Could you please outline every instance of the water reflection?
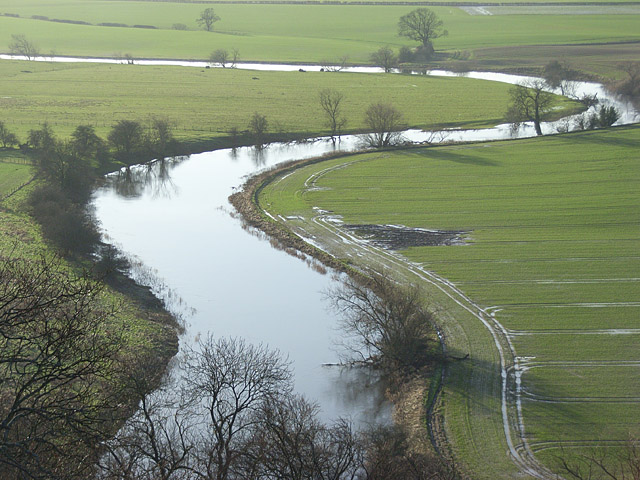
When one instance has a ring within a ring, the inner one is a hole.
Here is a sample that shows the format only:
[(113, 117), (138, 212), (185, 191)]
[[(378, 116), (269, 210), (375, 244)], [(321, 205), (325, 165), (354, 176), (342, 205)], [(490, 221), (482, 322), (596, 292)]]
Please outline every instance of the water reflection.
[(251, 150), (253, 163), (256, 167), (260, 168), (265, 166), (267, 162), (266, 149), (267, 151), (268, 146), (263, 144), (258, 145), (254, 145)]
[(127, 198), (135, 198), (139, 197), (144, 193), (146, 189), (151, 188), (152, 197), (165, 197), (169, 198), (173, 195), (178, 193), (178, 188), (173, 181), (171, 175), (172, 170), (179, 164), (189, 159), (189, 156), (178, 156), (176, 157), (167, 157), (155, 160), (147, 164), (130, 166), (123, 168), (114, 174), (108, 176), (107, 181), (112, 187), (118, 195)]
[[(106, 185), (95, 194), (94, 202), (96, 214), (110, 242), (121, 246), (136, 265), (149, 265), (156, 285), (166, 285), (153, 290), (174, 306), (190, 309), (185, 315), (186, 329), (180, 344), (192, 344), (195, 338), (211, 332), (217, 336), (241, 337), (252, 343), (264, 343), (288, 356), (294, 365), (296, 390), (320, 405), (322, 418), (328, 422), (344, 415), (361, 424), (390, 418), (390, 406), (384, 401), (384, 386), (376, 383), (374, 375), (355, 368), (345, 372), (339, 367), (326, 368), (323, 364), (339, 362), (338, 356), (333, 350), (336, 320), (328, 310), (322, 292), (330, 289), (334, 281), (330, 275), (317, 275), (312, 261), (302, 261), (273, 248), (269, 241), (245, 234), (240, 221), (229, 214), (227, 197), (246, 175), (279, 162), (318, 155), (335, 149), (331, 141), (316, 141), (271, 145), (258, 151), (252, 146), (193, 155), (188, 159), (170, 159), (123, 170), (110, 176)], [(176, 305), (175, 297), (184, 300)], [(143, 277), (138, 266), (138, 279)]]
[(386, 384), (380, 373), (368, 367), (359, 366), (332, 366), (325, 368), (334, 370), (335, 376), (335, 387), (332, 392), (326, 392), (339, 396), (345, 404), (357, 405), (361, 408), (362, 418), (366, 419), (370, 422), (381, 423), (387, 423), (391, 421), (391, 412), (385, 396), (381, 392), (386, 389)]

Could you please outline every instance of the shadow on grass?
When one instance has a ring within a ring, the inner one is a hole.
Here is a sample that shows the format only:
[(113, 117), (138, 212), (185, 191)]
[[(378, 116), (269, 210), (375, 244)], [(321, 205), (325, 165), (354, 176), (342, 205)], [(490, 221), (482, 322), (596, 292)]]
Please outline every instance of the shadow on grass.
[[(602, 145), (621, 146), (632, 148), (636, 151), (640, 150), (640, 127), (636, 126), (625, 126), (623, 127), (615, 127), (608, 129), (601, 129), (584, 132), (580, 132), (580, 140), (583, 141)], [(634, 139), (623, 136), (624, 133), (629, 131), (633, 130), (638, 134), (638, 138)]]
[(409, 155), (424, 157), (430, 159), (448, 161), (461, 164), (494, 167), (500, 165), (493, 161), (477, 156), (459, 153), (459, 151), (454, 151), (450, 149), (424, 149), (422, 150), (408, 152)]

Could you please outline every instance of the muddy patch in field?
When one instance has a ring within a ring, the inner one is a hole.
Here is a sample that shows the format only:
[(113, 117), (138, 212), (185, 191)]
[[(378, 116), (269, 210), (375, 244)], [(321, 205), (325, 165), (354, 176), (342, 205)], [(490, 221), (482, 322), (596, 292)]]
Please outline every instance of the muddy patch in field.
[(394, 225), (358, 224), (345, 224), (343, 227), (378, 246), (391, 250), (402, 250), (410, 247), (429, 246), (441, 246), (464, 245), (468, 243), (463, 237), (470, 232), (464, 231), (452, 231), (432, 230)]

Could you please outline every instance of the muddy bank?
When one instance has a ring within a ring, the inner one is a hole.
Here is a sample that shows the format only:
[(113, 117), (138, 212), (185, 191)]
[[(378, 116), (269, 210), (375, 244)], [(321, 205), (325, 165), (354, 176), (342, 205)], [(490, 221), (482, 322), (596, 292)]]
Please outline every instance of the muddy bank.
[(347, 262), (340, 260), (325, 252), (309, 244), (280, 223), (275, 222), (264, 213), (258, 202), (258, 198), (263, 188), (276, 178), (300, 167), (317, 163), (333, 158), (338, 158), (351, 156), (361, 152), (346, 153), (342, 152), (304, 160), (289, 162), (272, 169), (251, 177), (247, 181), (237, 192), (229, 196), (229, 201), (240, 215), (245, 225), (260, 230), (277, 243), (277, 247), (286, 251), (290, 249), (311, 256), (326, 266), (340, 272), (356, 273), (349, 266)]
[[(450, 464), (454, 463), (445, 435), (442, 414), (439, 408), (441, 398), (440, 391), (442, 368), (428, 368), (408, 378), (401, 374), (389, 379), (389, 384), (394, 386), (387, 389), (386, 396), (394, 406), (393, 421), (407, 432), (412, 450), (418, 452), (432, 452)], [(359, 270), (352, 267), (349, 262), (335, 257), (307, 243), (285, 226), (266, 215), (259, 204), (258, 198), (262, 190), (271, 182), (298, 168), (336, 158), (346, 158), (363, 152), (346, 153), (342, 152), (309, 159), (290, 162), (250, 177), (238, 191), (230, 196), (229, 200), (239, 214), (245, 225), (263, 232), (275, 246), (299, 257), (299, 253), (312, 257), (326, 266), (340, 272), (346, 273), (365, 284), (369, 283), (367, 277)], [(377, 233), (390, 231), (400, 236), (393, 244), (397, 247), (411, 243), (438, 245), (460, 239), (465, 232), (443, 232), (404, 228), (393, 226), (380, 226), (344, 225), (344, 227), (365, 230), (371, 227)], [(432, 375), (438, 376), (437, 381), (433, 381)]]

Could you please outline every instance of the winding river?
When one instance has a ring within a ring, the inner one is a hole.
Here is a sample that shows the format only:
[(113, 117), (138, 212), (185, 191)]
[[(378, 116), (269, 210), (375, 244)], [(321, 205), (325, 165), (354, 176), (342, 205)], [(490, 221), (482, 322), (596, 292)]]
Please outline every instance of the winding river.
[[(295, 144), (272, 144), (261, 150), (249, 147), (213, 151), (132, 168), (131, 174), (112, 174), (104, 187), (95, 192), (93, 204), (106, 240), (137, 260), (162, 283), (153, 282), (158, 294), (174, 304), (180, 299), (179, 309), (185, 314), (186, 330), (181, 343), (192, 343), (199, 335), (238, 336), (279, 349), (292, 363), (297, 391), (318, 403), (324, 421), (347, 415), (357, 423), (386, 422), (390, 417), (390, 406), (386, 403), (375, 375), (365, 369), (322, 366), (339, 362), (337, 319), (325, 298), (325, 292), (335, 284), (331, 274), (322, 274), (302, 261), (274, 248), (260, 235), (249, 235), (232, 213), (227, 198), (250, 174), (285, 161), (317, 156), (336, 149), (351, 150), (358, 148), (358, 137), (346, 136), (336, 146), (326, 138)], [(490, 129), (449, 131), (443, 138), (415, 130), (405, 132), (404, 137), (414, 143), (428, 140), (475, 141), (509, 138), (513, 136), (507, 124)], [(576, 94), (594, 94), (616, 106), (622, 114), (619, 124), (634, 122), (637, 114), (632, 107), (612, 97), (598, 84), (579, 83)], [(522, 82), (526, 77), (470, 71), (468, 77), (512, 83)], [(243, 64), (239, 68), (260, 68), (274, 70), (320, 69), (316, 66), (290, 66)], [(156, 64), (204, 66), (202, 62), (152, 61)], [(564, 121), (543, 125), (545, 133), (554, 132)], [(533, 127), (524, 127), (515, 136), (534, 136)], [(361, 67), (356, 71), (379, 72), (377, 68)], [(456, 75), (448, 72), (433, 71), (433, 75)]]

